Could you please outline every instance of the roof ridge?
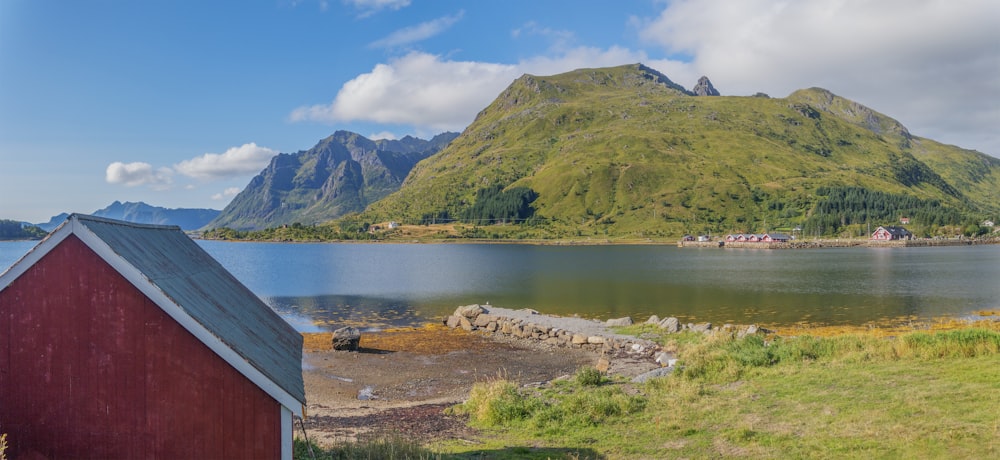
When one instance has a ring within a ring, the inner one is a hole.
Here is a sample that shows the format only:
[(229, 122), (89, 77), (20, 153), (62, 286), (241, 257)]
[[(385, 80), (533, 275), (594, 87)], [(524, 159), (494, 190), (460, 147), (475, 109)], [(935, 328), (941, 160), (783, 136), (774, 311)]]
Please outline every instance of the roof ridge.
[(177, 225), (169, 225), (142, 223), (132, 222), (97, 216), (88, 214), (76, 213), (72, 213), (67, 217), (66, 221), (70, 221), (75, 219), (78, 221), (90, 221), (113, 225), (125, 226), (128, 227), (152, 229), (165, 230), (183, 230)]

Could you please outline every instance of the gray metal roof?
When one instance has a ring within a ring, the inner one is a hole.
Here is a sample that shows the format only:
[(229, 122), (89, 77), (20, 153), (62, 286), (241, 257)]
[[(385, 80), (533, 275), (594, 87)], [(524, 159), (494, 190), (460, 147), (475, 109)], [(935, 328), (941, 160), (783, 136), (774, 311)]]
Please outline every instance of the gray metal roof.
[(84, 215), (74, 214), (67, 221), (76, 220), (103, 241), (117, 254), (135, 268), (179, 307), (227, 346), (300, 403), (305, 404), (305, 394), (301, 368), (303, 339), (301, 335), (176, 226), (136, 224)]

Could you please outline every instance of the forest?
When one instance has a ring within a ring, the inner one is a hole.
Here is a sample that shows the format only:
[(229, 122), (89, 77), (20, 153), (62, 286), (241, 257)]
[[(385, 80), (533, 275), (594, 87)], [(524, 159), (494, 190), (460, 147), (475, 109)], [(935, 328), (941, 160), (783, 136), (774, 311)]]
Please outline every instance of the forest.
[(31, 225), (25, 225), (17, 221), (4, 219), (0, 219), (0, 240), (15, 240), (40, 239), (46, 236), (47, 232), (39, 227)]
[(822, 197), (802, 226), (804, 235), (838, 235), (843, 228), (850, 226), (869, 225), (873, 227), (881, 225), (894, 225), (899, 223), (901, 218), (906, 217), (928, 237), (931, 231), (950, 226), (967, 228), (975, 225), (976, 230), (968, 229), (978, 234), (978, 224), (982, 219), (964, 214), (958, 210), (944, 205), (938, 200), (923, 200), (912, 196), (886, 193), (858, 187), (819, 187), (816, 194)]

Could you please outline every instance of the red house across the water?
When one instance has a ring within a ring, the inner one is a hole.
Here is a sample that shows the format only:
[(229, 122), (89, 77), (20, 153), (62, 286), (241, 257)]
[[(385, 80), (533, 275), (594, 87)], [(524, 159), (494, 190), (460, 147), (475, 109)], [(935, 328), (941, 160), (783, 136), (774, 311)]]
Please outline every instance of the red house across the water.
[(292, 414), (301, 415), (305, 397), (301, 368), (302, 337), (177, 227), (135, 224), (75, 214), (0, 276), (0, 432), (6, 433), (11, 458), (31, 455), (52, 458), (292, 458)]

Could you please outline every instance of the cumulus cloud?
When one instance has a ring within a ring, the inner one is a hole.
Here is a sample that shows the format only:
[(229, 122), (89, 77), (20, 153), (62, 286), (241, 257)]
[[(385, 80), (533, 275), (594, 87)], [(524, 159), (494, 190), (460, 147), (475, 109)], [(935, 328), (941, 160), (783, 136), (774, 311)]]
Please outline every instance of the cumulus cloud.
[(444, 60), (440, 56), (418, 52), (412, 52), (385, 64), (378, 64), (368, 73), (363, 74), (344, 84), (331, 104), (297, 108), (290, 114), (291, 121), (316, 121), (332, 123), (357, 120), (363, 120), (389, 124), (401, 124), (425, 127), (436, 130), (461, 130), (473, 119), (476, 113), (491, 102), (499, 92), (521, 74), (517, 66), (481, 62)]
[(172, 183), (172, 176), (173, 172), (168, 168), (159, 168), (155, 169), (152, 165), (142, 162), (133, 162), (129, 163), (117, 162), (112, 162), (106, 169), (106, 174), (105, 181), (111, 184), (123, 185), (129, 187), (144, 185), (160, 190), (168, 188)]
[(263, 169), (278, 152), (266, 147), (259, 146), (255, 143), (250, 143), (237, 147), (232, 147), (221, 154), (207, 153), (199, 157), (183, 161), (173, 166), (175, 170), (187, 176), (203, 180), (213, 180), (233, 177), (256, 173)]
[(400, 29), (383, 38), (369, 44), (369, 48), (390, 48), (404, 46), (430, 38), (443, 32), (461, 19), (465, 11), (460, 11), (452, 16), (447, 16), (413, 26)]
[(1000, 125), (1000, 78), (1000, 30), (995, 23), (1000, 14), (1000, 3), (989, 0), (971, 0), (958, 7), (951, 0), (844, 0), (833, 2), (822, 0), (784, 1), (768, 0), (680, 0), (669, 3), (657, 18), (635, 19), (643, 39), (664, 49), (668, 55), (690, 56), (690, 62), (673, 61), (671, 69), (657, 68), (673, 78), (676, 73), (708, 75), (724, 94), (745, 95), (761, 91), (780, 97), (802, 87), (821, 86), (901, 120), (915, 134), (1000, 154), (1000, 138), (992, 127)]
[(229, 187), (222, 192), (216, 194), (212, 196), (212, 200), (217, 200), (229, 199), (235, 196), (240, 193), (243, 189), (236, 187)]

